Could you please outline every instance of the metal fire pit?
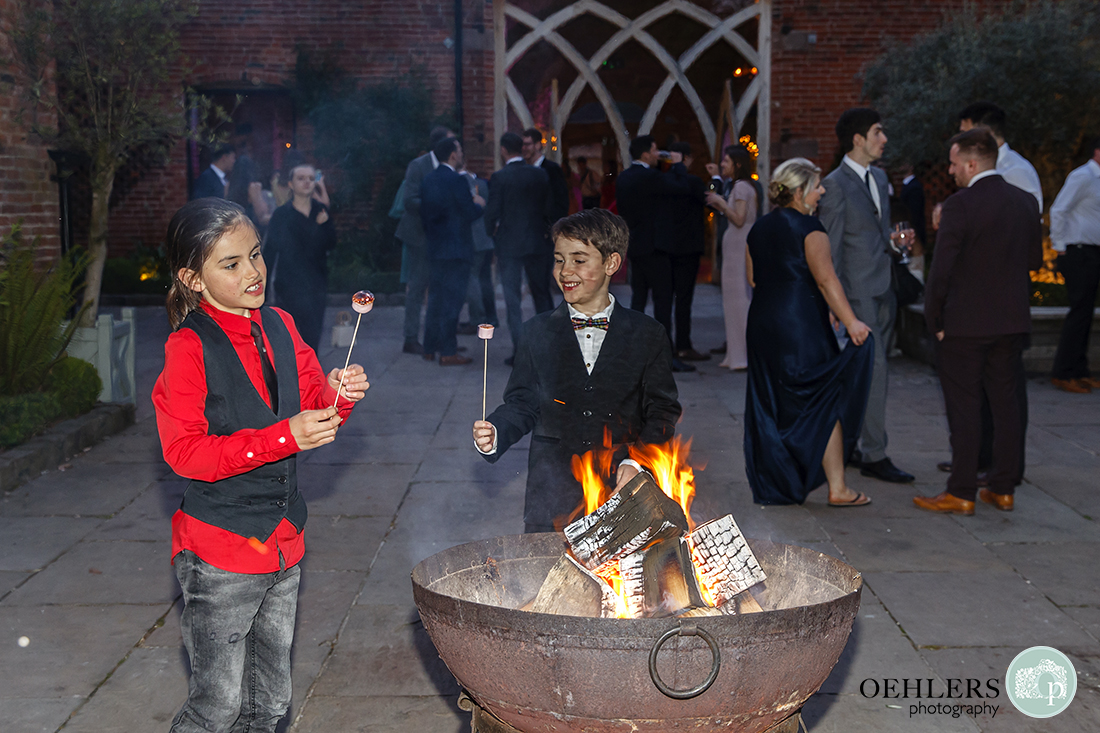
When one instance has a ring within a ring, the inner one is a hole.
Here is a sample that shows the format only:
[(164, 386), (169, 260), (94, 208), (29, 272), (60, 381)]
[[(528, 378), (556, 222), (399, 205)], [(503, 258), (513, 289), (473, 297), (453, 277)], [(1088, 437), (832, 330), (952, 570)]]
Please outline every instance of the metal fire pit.
[[(686, 619), (609, 619), (548, 615), (517, 610), (535, 595), (564, 548), (556, 533), (499, 537), (452, 547), (421, 562), (412, 572), (414, 597), (422, 619), (443, 661), (480, 707), (513, 728), (530, 733), (738, 730), (744, 733), (763, 733), (787, 723), (829, 675), (846, 643), (858, 608), (862, 582), (860, 574), (843, 562), (809, 549), (759, 540), (748, 541), (768, 577), (763, 590), (754, 594), (766, 611), (757, 614)], [(674, 692), (691, 690), (695, 696), (680, 700), (658, 690), (658, 681)], [(665, 633), (679, 629), (682, 633), (659, 643)], [(699, 692), (706, 680), (716, 672), (712, 685)], [(650, 671), (650, 656), (657, 658), (653, 676)]]

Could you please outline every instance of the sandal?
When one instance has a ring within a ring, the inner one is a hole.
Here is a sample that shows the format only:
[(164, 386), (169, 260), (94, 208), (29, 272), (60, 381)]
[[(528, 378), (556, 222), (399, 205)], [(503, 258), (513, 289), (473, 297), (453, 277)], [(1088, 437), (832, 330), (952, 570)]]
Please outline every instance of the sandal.
[(849, 501), (843, 501), (835, 502), (831, 500), (827, 504), (832, 507), (851, 507), (864, 506), (871, 503), (871, 499), (861, 492), (859, 492), (854, 498)]

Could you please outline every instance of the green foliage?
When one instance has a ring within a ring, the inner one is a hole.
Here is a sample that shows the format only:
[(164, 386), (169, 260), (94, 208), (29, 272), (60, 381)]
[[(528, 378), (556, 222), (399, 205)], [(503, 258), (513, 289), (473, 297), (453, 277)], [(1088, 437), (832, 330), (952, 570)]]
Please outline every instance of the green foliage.
[(947, 161), (945, 143), (958, 129), (957, 113), (969, 103), (982, 100), (992, 101), (1007, 110), (1006, 140), (1036, 167), (1048, 196), (1060, 187), (1085, 136), (1099, 132), (1095, 121), (1100, 110), (1100, 17), (1094, 0), (1016, 0), (992, 11), (968, 3), (959, 13), (946, 14), (942, 27), (906, 45), (891, 48), (867, 70), (863, 92), (883, 115), (889, 140), (886, 152), (889, 161), (917, 164)]
[(0, 244), (0, 259), (4, 268), (0, 280), (0, 395), (11, 396), (37, 391), (45, 382), (48, 371), (57, 362), (75, 331), (78, 319), (74, 318), (67, 326), (62, 327), (67, 314), (74, 304), (74, 287), (86, 264), (84, 257), (64, 258), (50, 268), (36, 268), (37, 237), (30, 245), (23, 243), (18, 222)]
[(103, 277), (102, 292), (114, 294), (133, 294), (166, 295), (171, 283), (167, 270), (167, 264), (162, 247), (152, 248), (142, 245), (137, 245), (128, 257), (109, 258), (105, 263)]
[(386, 215), (400, 185), (408, 162), (426, 149), (430, 128), (436, 124), (448, 124), (449, 120), (435, 115), (428, 85), (422, 71), (414, 71), (404, 77), (359, 87), (330, 56), (316, 61), (299, 48), (292, 89), (294, 101), (314, 129), (316, 158), (337, 165), (342, 173), (339, 187), (332, 194), (334, 206), (347, 211), (353, 207), (370, 211), (369, 222), (341, 238), (337, 251), (330, 256), (330, 290), (341, 292), (359, 290), (369, 280), (383, 286), (378, 292), (388, 292), (394, 285), (393, 273), (400, 270), (400, 245), (394, 238), (397, 222)]
[(102, 388), (102, 382), (94, 366), (89, 362), (76, 358), (65, 356), (58, 361), (50, 371), (46, 386), (48, 392), (57, 397), (62, 413), (66, 417), (74, 417), (90, 411), (97, 400)]
[(49, 393), (32, 393), (13, 396), (0, 396), (0, 448), (8, 448), (19, 444), (62, 415), (62, 407), (57, 395)]

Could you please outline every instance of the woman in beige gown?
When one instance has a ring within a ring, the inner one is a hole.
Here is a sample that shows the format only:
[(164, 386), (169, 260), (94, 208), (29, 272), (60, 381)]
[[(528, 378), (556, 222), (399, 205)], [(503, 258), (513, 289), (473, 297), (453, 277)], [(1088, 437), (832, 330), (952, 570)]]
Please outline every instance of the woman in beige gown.
[(730, 221), (721, 241), (722, 255), (721, 284), (727, 348), (726, 357), (719, 365), (734, 370), (744, 370), (747, 366), (746, 325), (752, 294), (752, 270), (747, 248), (747, 235), (756, 219), (757, 205), (756, 190), (750, 179), (751, 155), (742, 145), (734, 145), (726, 148), (720, 164), (721, 175), (734, 181), (728, 200), (714, 193), (707, 194), (707, 203)]

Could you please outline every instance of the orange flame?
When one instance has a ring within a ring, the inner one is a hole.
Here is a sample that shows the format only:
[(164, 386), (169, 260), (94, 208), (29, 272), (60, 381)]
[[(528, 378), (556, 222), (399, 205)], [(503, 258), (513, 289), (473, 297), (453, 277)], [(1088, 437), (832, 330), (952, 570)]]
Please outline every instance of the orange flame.
[(691, 552), (692, 565), (697, 581), (701, 596), (706, 604), (711, 607), (717, 607), (718, 603), (714, 592), (712, 591), (700, 569), (702, 563), (689, 536), (687, 539), (688, 546)]
[(595, 574), (606, 582), (611, 588), (615, 595), (616, 601), (615, 618), (629, 618), (630, 614), (628, 610), (624, 593), (623, 583), (618, 562), (615, 563), (609, 563), (607, 569), (602, 569)]
[(689, 531), (694, 530), (695, 524), (690, 515), (690, 509), (695, 493), (694, 470), (687, 462), (692, 439), (682, 440), (682, 436), (676, 436), (666, 444), (655, 445), (632, 446), (628, 449), (630, 457), (648, 469), (653, 475), (659, 487), (671, 498), (679, 503), (687, 518)]

